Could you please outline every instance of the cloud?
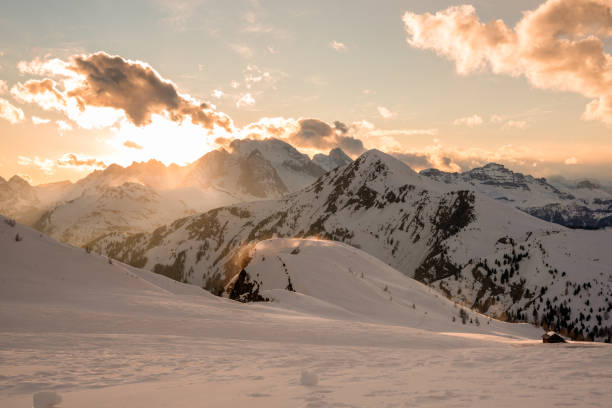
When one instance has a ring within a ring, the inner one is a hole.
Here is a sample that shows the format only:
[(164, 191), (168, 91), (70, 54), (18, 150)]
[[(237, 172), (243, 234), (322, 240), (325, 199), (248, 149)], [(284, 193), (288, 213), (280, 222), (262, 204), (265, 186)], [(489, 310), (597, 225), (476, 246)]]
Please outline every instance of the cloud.
[(612, 125), (612, 56), (605, 52), (602, 38), (612, 37), (612, 6), (608, 0), (547, 0), (534, 10), (525, 12), (514, 28), (510, 28), (501, 20), (495, 20), (486, 24), (480, 21), (473, 6), (469, 5), (456, 6), (434, 13), (417, 14), (410, 12), (404, 14), (403, 19), (408, 36), (407, 41), (413, 47), (430, 50), (455, 62), (457, 72), (464, 75), (472, 72), (490, 69), (493, 73), (514, 76), (524, 76), (535, 88), (575, 92), (591, 99), (581, 118), (585, 120), (598, 120)]
[(50, 123), (51, 121), (50, 119), (37, 117), (38, 116), (32, 116), (31, 119), (33, 123), (33, 124), (37, 125)]
[(24, 156), (18, 156), (17, 163), (17, 164), (22, 166), (26, 166), (31, 164), (33, 160), (31, 158)]
[(484, 121), (482, 117), (476, 114), (474, 114), (474, 115), (457, 119), (452, 123), (457, 126), (458, 126), (462, 125), (470, 127), (481, 126), (484, 122)]
[(63, 120), (58, 120), (55, 122), (60, 132), (71, 131), (73, 128), (71, 124)]
[(6, 81), (2, 80), (0, 80), (0, 95), (2, 94), (6, 94), (8, 91), (8, 86)]
[[(277, 117), (278, 118), (263, 118), (242, 128), (236, 136), (240, 138), (262, 139), (275, 138), (284, 140), (296, 147), (309, 153), (326, 152), (338, 146), (350, 155), (357, 155), (365, 151), (363, 141), (356, 135), (356, 128), (352, 125), (347, 125), (337, 120), (331, 125), (318, 119), (308, 118), (297, 119)], [(217, 139), (218, 144), (228, 144), (222, 139)]]
[(212, 91), (212, 96), (218, 99), (222, 97), (223, 97), (224, 94), (223, 91), (216, 89)]
[(117, 121), (118, 117), (107, 109), (122, 112), (129, 121), (137, 126), (144, 126), (151, 123), (153, 114), (161, 115), (174, 122), (183, 122), (189, 118), (191, 122), (209, 130), (218, 127), (230, 131), (233, 126), (231, 119), (225, 114), (215, 111), (213, 106), (199, 102), (188, 95), (181, 94), (174, 83), (161, 77), (159, 73), (144, 62), (127, 60), (119, 56), (112, 56), (103, 52), (93, 54), (72, 56), (69, 61), (62, 64), (53, 59), (47, 63), (41, 61), (21, 64), (24, 71), (50, 74), (60, 78), (58, 83), (49, 78), (41, 80), (30, 80), (23, 84), (19, 83), (10, 91), (17, 100), (39, 104), (43, 109), (62, 111), (81, 126), (87, 126), (87, 119), (92, 121), (103, 119), (101, 123), (107, 126)]
[(70, 168), (90, 171), (96, 169), (103, 169), (107, 166), (105, 163), (94, 158), (79, 156), (73, 153), (66, 153), (59, 159), (55, 161), (58, 167), (66, 168)]
[(348, 50), (347, 46), (344, 43), (333, 40), (329, 44), (330, 47), (336, 51), (341, 52), (341, 51), (344, 52)]
[(12, 124), (15, 124), (23, 121), (25, 118), (24, 112), (19, 108), (18, 108), (13, 105), (8, 101), (0, 97), (0, 118), (6, 120)]
[(252, 58), (254, 54), (253, 52), (248, 46), (240, 44), (230, 44), (230, 48), (236, 53), (242, 57), (246, 59)]
[(30, 80), (24, 83), (18, 83), (11, 89), (11, 93), (15, 99), (21, 103), (35, 103), (45, 110), (53, 110), (64, 111), (67, 105), (67, 98), (62, 91), (59, 90), (55, 81), (51, 79), (46, 79), (42, 80)]
[(390, 110), (383, 106), (378, 106), (377, 109), (380, 116), (386, 119), (390, 118), (394, 116), (394, 113), (390, 111)]
[(436, 165), (426, 154), (422, 153), (411, 153), (393, 152), (392, 155), (398, 159), (402, 161), (412, 168), (418, 170), (436, 167)]
[(563, 162), (567, 165), (573, 165), (578, 164), (578, 159), (575, 157), (572, 157), (568, 158)]
[(125, 147), (139, 150), (143, 149), (143, 147), (135, 142), (128, 140), (123, 143), (123, 146), (125, 146)]
[(25, 156), (18, 156), (17, 164), (21, 166), (28, 166), (33, 165), (40, 169), (45, 175), (51, 175), (55, 174), (55, 164), (52, 160), (48, 159), (41, 159), (40, 157), (36, 156), (32, 158)]
[(323, 149), (327, 148), (334, 133), (332, 127), (323, 121), (316, 119), (303, 119), (299, 121), (299, 127), (297, 131), (289, 137), (290, 141), (297, 146)]
[(381, 137), (390, 136), (402, 136), (425, 135), (429, 135), (434, 136), (438, 134), (438, 129), (434, 128), (428, 129), (378, 129), (370, 131), (369, 134), (371, 136), (377, 136)]
[(529, 126), (528, 122), (520, 120), (508, 120), (503, 124), (502, 129), (503, 130), (518, 129), (523, 130), (521, 129), (525, 129)]
[(239, 108), (245, 106), (251, 106), (255, 105), (256, 101), (253, 96), (249, 93), (246, 93), (239, 98), (236, 103), (236, 107)]

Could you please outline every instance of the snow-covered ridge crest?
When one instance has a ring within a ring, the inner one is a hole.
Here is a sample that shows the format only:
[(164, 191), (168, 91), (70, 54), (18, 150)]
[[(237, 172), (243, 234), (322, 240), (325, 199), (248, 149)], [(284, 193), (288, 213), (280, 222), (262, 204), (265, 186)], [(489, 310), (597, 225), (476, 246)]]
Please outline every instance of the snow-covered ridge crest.
[(466, 188), (473, 189), (483, 194), (519, 209), (529, 214), (544, 220), (573, 228), (596, 229), (612, 226), (612, 195), (595, 183), (587, 182), (578, 182), (572, 189), (567, 185), (549, 182), (543, 178), (536, 178), (509, 170), (500, 164), (490, 163), (482, 167), (478, 167), (463, 173), (448, 173), (433, 169), (424, 170), (420, 173), (429, 178), (457, 188)]
[(226, 294), (225, 287), (248, 263), (248, 250), (260, 241), (275, 237), (312, 237), (343, 242), (363, 250), (411, 277), (432, 286), (448, 297), (490, 315), (510, 320), (530, 321), (559, 329), (576, 338), (606, 339), (612, 335), (609, 312), (612, 308), (612, 255), (606, 247), (611, 231), (574, 231), (545, 222), (470, 190), (454, 190), (447, 185), (426, 179), (401, 162), (379, 151), (368, 151), (350, 164), (327, 173), (309, 187), (276, 200), (248, 203), (219, 208), (202, 214), (178, 220), (151, 233), (131, 236), (111, 235), (90, 244), (98, 251), (128, 263), (200, 285), (217, 294)]

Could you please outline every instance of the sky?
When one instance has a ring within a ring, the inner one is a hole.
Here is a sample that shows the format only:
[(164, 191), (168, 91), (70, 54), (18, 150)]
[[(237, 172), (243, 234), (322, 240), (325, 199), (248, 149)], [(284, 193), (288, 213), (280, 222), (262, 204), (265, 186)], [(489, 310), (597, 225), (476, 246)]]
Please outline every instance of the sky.
[(152, 159), (185, 165), (211, 150), (226, 147), (233, 138), (282, 138), (309, 155), (340, 147), (353, 157), (372, 147), (395, 155), (417, 170), (433, 167), (448, 171), (463, 171), (493, 161), (538, 177), (556, 175), (612, 181), (612, 9), (610, 0), (494, 0), (465, 2), (441, 0), (365, 1), (210, 0), (52, 1), (1, 2), (0, 8), (0, 175), (6, 179), (17, 173), (35, 184), (69, 179), (73, 181), (115, 162), (121, 165)]

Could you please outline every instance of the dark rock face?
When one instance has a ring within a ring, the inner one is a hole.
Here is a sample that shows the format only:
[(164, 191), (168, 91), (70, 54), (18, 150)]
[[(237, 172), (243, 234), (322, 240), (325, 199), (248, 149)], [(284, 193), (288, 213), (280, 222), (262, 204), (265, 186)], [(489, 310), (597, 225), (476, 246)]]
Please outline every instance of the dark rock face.
[(566, 341), (558, 334), (554, 332), (546, 332), (542, 337), (543, 343), (566, 343)]
[(252, 280), (250, 276), (245, 269), (242, 269), (239, 274), (229, 294), (230, 299), (245, 303), (250, 302), (256, 302), (269, 301), (269, 299), (262, 297), (259, 292), (260, 284), (256, 281)]
[(536, 207), (521, 209), (527, 213), (541, 219), (571, 228), (578, 229), (599, 229), (612, 226), (612, 208), (608, 205), (607, 201), (599, 200), (597, 204), (603, 204), (604, 208), (596, 209), (592, 209), (583, 205), (574, 205), (550, 204), (543, 207)]

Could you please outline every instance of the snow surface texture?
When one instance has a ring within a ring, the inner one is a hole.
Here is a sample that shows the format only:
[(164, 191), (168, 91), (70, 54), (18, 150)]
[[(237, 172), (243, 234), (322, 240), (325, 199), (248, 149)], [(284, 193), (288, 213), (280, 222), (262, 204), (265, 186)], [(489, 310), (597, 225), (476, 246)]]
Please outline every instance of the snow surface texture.
[(612, 339), (612, 252), (610, 248), (612, 229), (593, 231), (573, 230), (539, 220), (505, 204), (469, 190), (454, 190), (452, 186), (432, 180), (418, 174), (401, 162), (381, 152), (373, 150), (365, 153), (349, 165), (329, 172), (307, 188), (277, 200), (234, 205), (176, 221), (151, 233), (133, 236), (117, 235), (108, 236), (93, 244), (95, 250), (124, 262), (204, 287), (216, 294), (227, 294), (227, 283), (237, 275), (248, 262), (250, 249), (259, 241), (275, 237), (314, 237), (343, 242), (363, 250), (408, 276), (428, 284), (445, 296), (492, 316), (511, 321), (528, 321), (555, 328), (576, 339), (589, 338), (601, 341)]
[[(263, 293), (274, 301), (245, 304), (217, 297), (203, 290), (78, 249), (58, 243), (29, 228), (0, 222), (0, 406), (9, 408), (30, 407), (37, 392), (61, 394), (63, 408), (144, 408), (171, 407), (176, 408), (244, 406), (253, 407), (425, 407), (606, 406), (612, 397), (610, 362), (612, 347), (599, 343), (541, 344), (542, 330), (529, 325), (503, 323), (466, 310), (467, 323), (461, 323), (461, 308), (363, 252), (340, 243), (311, 240), (267, 240), (254, 247), (247, 271), (260, 276)], [(295, 293), (283, 286), (290, 275)]]

